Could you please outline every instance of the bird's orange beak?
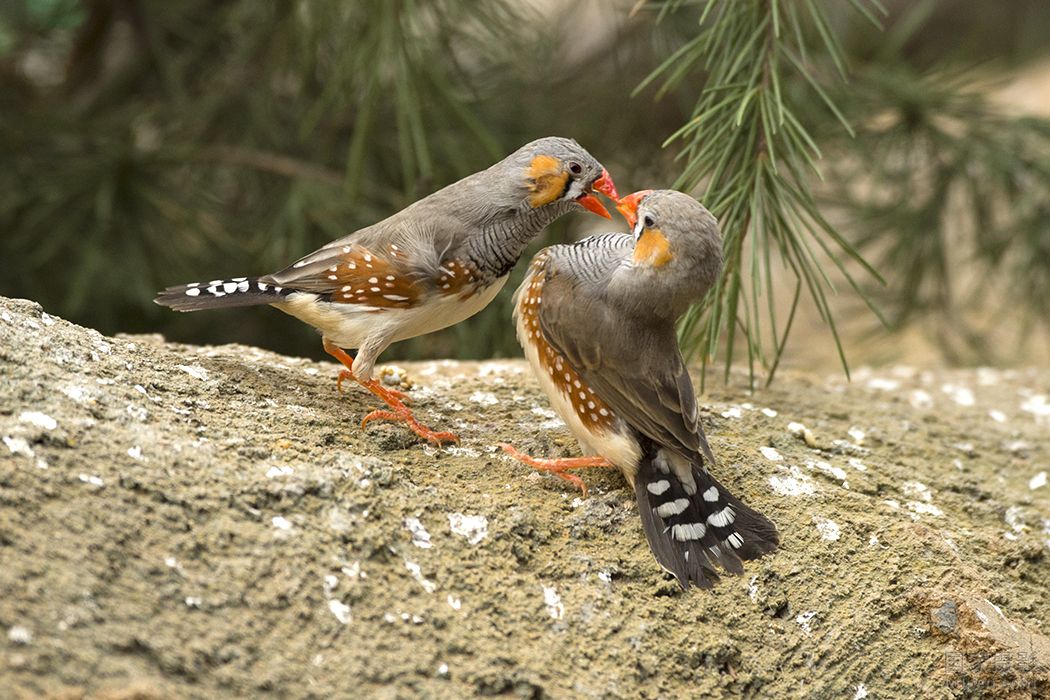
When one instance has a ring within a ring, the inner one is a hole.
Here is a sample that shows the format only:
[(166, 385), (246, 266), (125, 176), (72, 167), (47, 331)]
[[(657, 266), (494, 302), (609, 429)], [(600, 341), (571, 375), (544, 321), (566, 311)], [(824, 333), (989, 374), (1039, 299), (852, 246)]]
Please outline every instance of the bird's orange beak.
[(625, 196), (621, 199), (618, 199), (617, 210), (627, 221), (632, 230), (637, 222), (637, 209), (640, 203), (652, 190), (641, 190)]
[[(612, 179), (607, 171), (603, 168), (601, 177), (593, 183), (592, 188), (610, 198), (614, 201), (618, 201), (618, 194)], [(611, 215), (599, 199), (592, 194), (586, 194), (576, 200), (586, 209), (602, 217), (612, 219)]]

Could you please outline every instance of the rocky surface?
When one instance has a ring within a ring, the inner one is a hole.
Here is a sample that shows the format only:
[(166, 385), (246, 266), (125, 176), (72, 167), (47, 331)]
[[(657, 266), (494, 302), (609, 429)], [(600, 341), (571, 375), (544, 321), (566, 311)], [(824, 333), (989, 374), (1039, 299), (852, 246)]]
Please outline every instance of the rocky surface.
[(589, 499), (502, 456), (492, 445), (505, 440), (538, 455), (574, 455), (574, 446), (521, 361), (415, 363), (401, 366), (421, 419), (461, 433), (461, 446), (434, 450), (398, 426), (356, 426), (376, 402), (359, 390), (337, 394), (334, 367), (239, 346), (189, 347), (150, 337), (107, 338), (48, 315), (32, 302), (0, 299), (0, 685), (6, 697), (120, 698), (205, 697), (622, 697), (1034, 697), (1050, 693), (1050, 486), (1050, 370), (862, 370), (846, 380), (785, 372), (772, 388), (749, 396), (742, 380), (702, 396), (703, 420), (726, 483), (779, 524), (783, 548), (709, 591), (682, 592), (659, 571), (645, 545), (632, 496), (616, 473), (588, 470)]

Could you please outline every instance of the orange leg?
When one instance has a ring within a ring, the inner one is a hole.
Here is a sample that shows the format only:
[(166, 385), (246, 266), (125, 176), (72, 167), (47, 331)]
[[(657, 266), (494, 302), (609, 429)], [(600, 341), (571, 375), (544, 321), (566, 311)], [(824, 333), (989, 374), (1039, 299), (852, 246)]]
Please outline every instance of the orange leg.
[(405, 404), (410, 398), (402, 392), (385, 387), (375, 378), (363, 383), (352, 374), (353, 358), (343, 350), (324, 339), (324, 350), (340, 361), (347, 369), (340, 371), (337, 381), (337, 388), (342, 393), (342, 381), (352, 379), (384, 401), (392, 410), (376, 410), (365, 416), (361, 424), (362, 429), (372, 420), (382, 419), (405, 422), (412, 431), (430, 442), (440, 445), (446, 442), (459, 442), (458, 436), (450, 432), (436, 432), (419, 423)]
[(535, 458), (520, 452), (510, 445), (502, 442), (499, 446), (509, 455), (515, 459), (536, 469), (549, 472), (573, 484), (581, 490), (584, 498), (588, 495), (587, 487), (581, 478), (572, 474), (565, 473), (567, 470), (598, 467), (610, 468), (614, 466), (609, 461), (602, 457), (588, 457), (549, 459)]

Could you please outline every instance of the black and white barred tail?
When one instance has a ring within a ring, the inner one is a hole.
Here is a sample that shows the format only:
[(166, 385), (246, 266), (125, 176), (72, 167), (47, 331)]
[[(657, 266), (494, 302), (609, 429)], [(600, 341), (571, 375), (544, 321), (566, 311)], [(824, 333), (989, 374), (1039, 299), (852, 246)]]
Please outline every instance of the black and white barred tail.
[[(742, 560), (755, 559), (777, 548), (779, 541), (775, 526), (765, 516), (744, 504), (730, 493), (700, 465), (688, 465), (680, 458), (681, 464), (672, 464), (665, 451), (652, 449), (642, 460), (635, 481), (635, 492), (647, 540), (658, 563), (677, 578), (684, 590), (691, 584), (701, 588), (709, 588), (717, 581), (719, 567), (735, 575), (743, 572)], [(689, 469), (687, 475), (681, 469)]]
[(215, 280), (204, 283), (192, 283), (167, 288), (156, 297), (155, 303), (180, 311), (192, 311), (219, 308), (269, 304), (279, 301), (293, 291), (273, 284), (260, 278), (239, 277), (226, 280)]

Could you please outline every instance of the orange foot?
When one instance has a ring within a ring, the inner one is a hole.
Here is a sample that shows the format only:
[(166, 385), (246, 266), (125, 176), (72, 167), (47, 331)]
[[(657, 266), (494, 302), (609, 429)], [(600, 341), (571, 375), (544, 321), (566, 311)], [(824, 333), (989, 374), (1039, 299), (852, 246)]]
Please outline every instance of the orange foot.
[(566, 473), (567, 470), (597, 467), (614, 467), (609, 461), (602, 457), (590, 457), (547, 459), (535, 458), (520, 452), (510, 445), (502, 442), (499, 446), (509, 455), (519, 461), (540, 470), (549, 472), (573, 484), (581, 490), (584, 498), (588, 495), (587, 487), (581, 478), (575, 475)]
[(364, 382), (357, 379), (351, 372), (353, 359), (349, 354), (325, 339), (323, 343), (326, 351), (341, 362), (347, 369), (340, 372), (337, 381), (337, 389), (342, 392), (342, 382), (351, 379), (357, 382), (384, 401), (392, 410), (376, 410), (365, 416), (361, 424), (362, 430), (370, 421), (381, 419), (405, 422), (414, 433), (430, 442), (438, 445), (459, 442), (458, 436), (450, 432), (436, 432), (419, 423), (405, 404), (410, 398), (402, 392), (383, 386), (379, 381), (374, 379)]

